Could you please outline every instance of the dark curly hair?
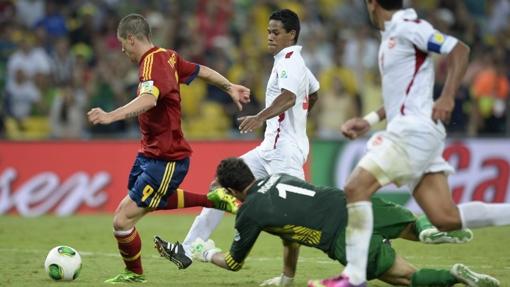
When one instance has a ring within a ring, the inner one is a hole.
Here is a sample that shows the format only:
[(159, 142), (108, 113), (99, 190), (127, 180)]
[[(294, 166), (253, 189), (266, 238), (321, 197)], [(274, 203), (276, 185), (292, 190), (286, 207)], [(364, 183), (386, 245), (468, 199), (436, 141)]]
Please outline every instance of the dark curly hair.
[(296, 13), (291, 10), (287, 9), (280, 9), (282, 10), (277, 10), (272, 13), (269, 19), (272, 20), (277, 20), (282, 22), (283, 26), (287, 33), (293, 30), (297, 31), (296, 32), (296, 35), (294, 39), (294, 44), (297, 43), (299, 37), (300, 29), (300, 22), (299, 18)]
[(376, 0), (379, 4), (380, 6), (386, 10), (398, 10), (403, 8), (403, 0)]
[(238, 191), (242, 191), (252, 183), (255, 179), (254, 175), (246, 164), (243, 159), (239, 158), (231, 157), (233, 158), (228, 158), (221, 161), (217, 168), (216, 174), (217, 180), (220, 185), (225, 188), (230, 188), (234, 189)]

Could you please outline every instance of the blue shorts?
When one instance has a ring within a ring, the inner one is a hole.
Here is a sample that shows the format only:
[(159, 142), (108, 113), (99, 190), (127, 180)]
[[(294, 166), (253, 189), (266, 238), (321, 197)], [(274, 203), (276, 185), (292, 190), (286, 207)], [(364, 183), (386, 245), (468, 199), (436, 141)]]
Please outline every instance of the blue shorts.
[(189, 158), (176, 161), (168, 161), (155, 159), (146, 157), (142, 154), (138, 154), (132, 168), (129, 176), (128, 185), (129, 195), (132, 200), (136, 202), (138, 207), (153, 209), (162, 209), (166, 207), (168, 197), (177, 189), (184, 179), (189, 169)]

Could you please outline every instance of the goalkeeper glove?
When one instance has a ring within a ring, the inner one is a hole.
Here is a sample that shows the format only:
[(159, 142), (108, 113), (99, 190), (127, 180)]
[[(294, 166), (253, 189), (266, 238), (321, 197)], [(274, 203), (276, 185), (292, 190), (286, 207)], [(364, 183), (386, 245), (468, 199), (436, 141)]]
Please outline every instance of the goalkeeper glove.
[(192, 244), (191, 246), (191, 250), (192, 258), (199, 261), (204, 262), (210, 262), (214, 254), (221, 252), (221, 249), (215, 247), (215, 245), (214, 241), (210, 239), (206, 241), (202, 240), (201, 238), (197, 238)]
[(293, 285), (293, 282), (294, 278), (292, 277), (288, 277), (286, 276), (282, 273), (280, 276), (276, 277), (266, 280), (259, 285), (262, 286), (289, 286)]

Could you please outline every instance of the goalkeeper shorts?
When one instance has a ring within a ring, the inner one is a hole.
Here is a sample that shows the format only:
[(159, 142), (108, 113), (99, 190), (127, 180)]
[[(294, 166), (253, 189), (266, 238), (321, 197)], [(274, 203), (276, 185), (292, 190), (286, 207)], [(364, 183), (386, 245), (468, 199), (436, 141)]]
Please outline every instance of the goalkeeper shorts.
[[(399, 205), (377, 198), (372, 198), (372, 206), (374, 214), (374, 228), (370, 243), (367, 266), (367, 279), (370, 280), (378, 278), (386, 272), (393, 266), (397, 254), (390, 244), (389, 240), (397, 238), (408, 225), (416, 221), (414, 214), (407, 209)], [(329, 256), (333, 259), (338, 261), (345, 266), (347, 262), (346, 259), (345, 227), (338, 234), (336, 240), (333, 245), (333, 250), (329, 251)]]

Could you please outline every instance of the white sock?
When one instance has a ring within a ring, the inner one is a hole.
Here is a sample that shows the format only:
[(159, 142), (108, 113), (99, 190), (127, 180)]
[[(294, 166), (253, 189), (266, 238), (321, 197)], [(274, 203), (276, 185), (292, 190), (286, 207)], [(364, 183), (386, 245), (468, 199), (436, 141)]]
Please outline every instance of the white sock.
[(224, 211), (219, 210), (210, 208), (203, 208), (200, 214), (195, 219), (183, 243), (184, 248), (187, 256), (191, 258), (191, 252), (190, 254), (191, 245), (197, 238), (201, 238), (205, 241), (207, 241), (212, 233), (216, 228), (221, 221), (224, 215)]
[(361, 201), (353, 203), (347, 204), (348, 212), (348, 224), (346, 230), (346, 248), (347, 266), (342, 273), (349, 277), (350, 284), (361, 284), (366, 282), (366, 272), (369, 246), (373, 228), (373, 216), (372, 205), (370, 201)]
[(476, 228), (493, 226), (506, 225), (510, 225), (510, 204), (504, 203), (490, 204), (477, 201), (473, 202), (463, 203), (458, 205), (459, 210), (463, 228)]
[(133, 232), (134, 227), (130, 229), (125, 231), (119, 230), (118, 231), (114, 230), (114, 235), (121, 236), (126, 236), (130, 234), (131, 234), (132, 230)]

